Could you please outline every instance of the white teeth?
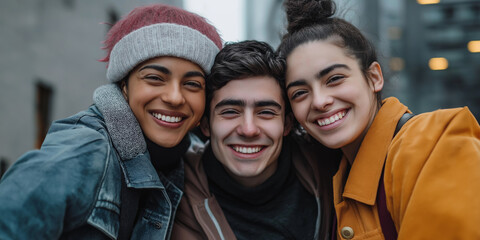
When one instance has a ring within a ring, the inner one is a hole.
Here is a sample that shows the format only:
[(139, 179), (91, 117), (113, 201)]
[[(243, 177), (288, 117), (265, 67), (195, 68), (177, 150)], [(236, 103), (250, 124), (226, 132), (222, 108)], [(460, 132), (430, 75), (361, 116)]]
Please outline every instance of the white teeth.
[(236, 152), (250, 154), (259, 152), (262, 148), (260, 147), (243, 147), (233, 146), (233, 148)]
[(181, 121), (183, 119), (180, 117), (168, 116), (157, 113), (152, 113), (153, 116), (158, 119), (166, 122), (176, 123)]
[(321, 119), (317, 120), (317, 124), (320, 126), (323, 126), (331, 124), (341, 119), (345, 116), (346, 112), (347, 111), (342, 111), (328, 118)]

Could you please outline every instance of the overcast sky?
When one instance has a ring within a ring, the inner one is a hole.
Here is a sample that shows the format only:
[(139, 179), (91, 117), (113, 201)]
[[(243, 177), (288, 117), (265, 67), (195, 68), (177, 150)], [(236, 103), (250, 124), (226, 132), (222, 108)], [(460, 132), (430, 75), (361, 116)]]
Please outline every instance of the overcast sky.
[(244, 4), (244, 0), (185, 0), (184, 5), (185, 9), (198, 14), (208, 19), (219, 31), (224, 41), (240, 41), (245, 39), (245, 35)]

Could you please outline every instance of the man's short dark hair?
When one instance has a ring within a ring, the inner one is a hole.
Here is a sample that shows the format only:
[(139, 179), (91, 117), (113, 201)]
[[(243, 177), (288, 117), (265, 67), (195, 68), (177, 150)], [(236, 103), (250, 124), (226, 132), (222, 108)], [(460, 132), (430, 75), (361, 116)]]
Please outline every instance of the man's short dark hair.
[(207, 96), (205, 115), (209, 118), (210, 110), (210, 105), (214, 92), (224, 86), (229, 82), (233, 80), (239, 80), (251, 77), (264, 76), (273, 77), (280, 86), (282, 97), (285, 103), (285, 111), (286, 115), (290, 111), (289, 102), (286, 96), (284, 76), (285, 70), (285, 61), (278, 57), (278, 56), (269, 44), (263, 42), (251, 40), (232, 43), (227, 43), (221, 51), (217, 54), (209, 76), (207, 77), (206, 98)]

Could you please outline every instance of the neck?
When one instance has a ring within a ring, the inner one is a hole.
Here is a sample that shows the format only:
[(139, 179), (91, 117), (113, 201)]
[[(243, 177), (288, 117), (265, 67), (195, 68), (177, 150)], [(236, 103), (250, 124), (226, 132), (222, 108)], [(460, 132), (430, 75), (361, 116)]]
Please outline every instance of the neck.
[(344, 155), (348, 161), (351, 167), (352, 164), (353, 166), (353, 162), (357, 154), (362, 141), (363, 141), (363, 137), (360, 141), (355, 140), (353, 143), (347, 145), (342, 148), (341, 149)]
[(372, 110), (371, 116), (367, 125), (361, 134), (354, 140), (350, 143), (341, 148), (342, 151), (344, 155), (347, 159), (350, 165), (351, 166), (352, 166), (357, 154), (364, 139), (369, 129), (372, 124), (379, 109), (376, 104)]
[(237, 182), (243, 186), (246, 187), (255, 187), (263, 183), (268, 179), (275, 173), (277, 169), (278, 161), (276, 161), (273, 163), (264, 170), (261, 174), (254, 176), (249, 176), (243, 177), (245, 176), (239, 176), (233, 173), (226, 168), (225, 169), (228, 174)]
[(177, 167), (183, 155), (187, 150), (190, 144), (190, 140), (187, 135), (179, 144), (171, 148), (166, 148), (161, 146), (146, 138), (147, 148), (149, 152), (152, 163), (156, 170), (164, 173), (164, 174)]

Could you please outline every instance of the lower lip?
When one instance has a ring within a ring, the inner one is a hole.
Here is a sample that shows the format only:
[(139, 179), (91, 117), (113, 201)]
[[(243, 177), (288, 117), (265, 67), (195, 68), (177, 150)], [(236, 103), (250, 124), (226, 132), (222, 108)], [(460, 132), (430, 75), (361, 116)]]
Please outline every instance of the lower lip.
[(318, 125), (317, 121), (315, 124), (322, 130), (325, 131), (331, 130), (336, 128), (341, 124), (342, 124), (344, 120), (345, 120), (348, 115), (349, 112), (347, 111), (345, 115), (342, 118), (331, 124), (326, 125), (322, 126)]
[(163, 121), (158, 119), (153, 116), (151, 116), (157, 124), (163, 127), (172, 128), (178, 128), (183, 125), (184, 121), (184, 119), (182, 119), (182, 121), (174, 123), (173, 122), (169, 122)]
[(257, 158), (261, 156), (262, 154), (266, 149), (266, 147), (264, 147), (258, 152), (249, 154), (243, 153), (238, 152), (233, 149), (230, 147), (229, 147), (230, 149), (236, 157), (247, 160), (252, 160)]

